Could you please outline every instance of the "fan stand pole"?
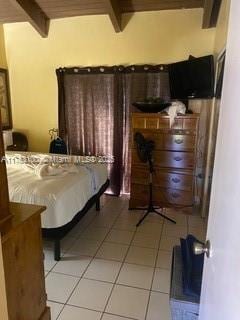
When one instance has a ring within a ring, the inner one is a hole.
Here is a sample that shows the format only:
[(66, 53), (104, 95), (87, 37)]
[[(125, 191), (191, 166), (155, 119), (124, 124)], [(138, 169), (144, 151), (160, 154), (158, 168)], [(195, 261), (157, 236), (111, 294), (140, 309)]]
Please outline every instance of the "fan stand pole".
[(165, 215), (157, 211), (156, 209), (160, 209), (162, 210), (164, 208), (157, 207), (153, 205), (153, 172), (154, 172), (152, 160), (150, 158), (149, 161), (149, 202), (146, 213), (144, 215), (139, 221), (136, 226), (136, 227), (140, 226), (140, 225), (144, 220), (150, 213), (155, 213), (162, 217), (163, 218), (175, 224), (177, 222), (169, 218)]

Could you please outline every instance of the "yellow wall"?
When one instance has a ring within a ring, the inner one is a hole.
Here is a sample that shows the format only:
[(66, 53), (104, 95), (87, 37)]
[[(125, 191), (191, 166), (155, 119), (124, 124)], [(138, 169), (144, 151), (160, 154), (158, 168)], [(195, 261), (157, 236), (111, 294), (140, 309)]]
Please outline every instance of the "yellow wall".
[(0, 67), (5, 68), (6, 68), (7, 65), (6, 58), (5, 46), (4, 39), (4, 32), (3, 27), (4, 26), (0, 25)]
[(228, 22), (230, 6), (230, 0), (223, 0), (218, 20), (218, 24), (217, 24), (215, 40), (214, 50), (216, 54), (216, 55), (222, 51), (225, 47), (226, 45), (228, 26)]
[(51, 22), (49, 35), (48, 39), (42, 39), (30, 25), (26, 23), (9, 24), (5, 26), (5, 33), (7, 57), (10, 73), (14, 128), (26, 132), (29, 138), (31, 151), (47, 151), (49, 142), (48, 129), (57, 126), (57, 83), (55, 73), (55, 69), (61, 66), (132, 64), (151, 63), (165, 63), (172, 62), (187, 58), (189, 54), (197, 56), (213, 53), (215, 29), (201, 30), (202, 18), (202, 9), (193, 9), (191, 10), (166, 11), (138, 13), (134, 15), (124, 15), (124, 22), (126, 26), (122, 33), (116, 34), (107, 16), (89, 16), (57, 20)]

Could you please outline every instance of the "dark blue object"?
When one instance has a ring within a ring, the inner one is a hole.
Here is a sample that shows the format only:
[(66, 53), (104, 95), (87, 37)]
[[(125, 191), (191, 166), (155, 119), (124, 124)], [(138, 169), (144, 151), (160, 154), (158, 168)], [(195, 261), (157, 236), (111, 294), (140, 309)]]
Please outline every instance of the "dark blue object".
[(55, 139), (51, 141), (49, 149), (49, 153), (60, 154), (67, 154), (67, 148), (66, 144), (63, 139), (62, 139), (58, 137), (58, 138)]
[(203, 268), (204, 258), (204, 254), (198, 255), (194, 255), (193, 250), (193, 246), (194, 242), (202, 243), (192, 235), (188, 235), (186, 239), (180, 239), (181, 244), (181, 248), (183, 267), (183, 293), (190, 296), (195, 297), (200, 297), (201, 292), (201, 288)]

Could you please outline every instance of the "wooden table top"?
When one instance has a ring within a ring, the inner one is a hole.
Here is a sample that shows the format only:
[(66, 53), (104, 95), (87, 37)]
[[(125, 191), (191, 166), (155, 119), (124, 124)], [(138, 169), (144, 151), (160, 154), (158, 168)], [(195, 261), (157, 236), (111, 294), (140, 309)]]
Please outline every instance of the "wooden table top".
[(46, 207), (44, 206), (33, 205), (27, 204), (17, 203), (11, 202), (10, 205), (10, 213), (12, 214), (12, 218), (8, 221), (2, 231), (2, 235), (5, 235), (11, 231), (15, 230), (17, 228), (23, 223), (29, 219), (34, 216), (39, 215), (46, 210)]

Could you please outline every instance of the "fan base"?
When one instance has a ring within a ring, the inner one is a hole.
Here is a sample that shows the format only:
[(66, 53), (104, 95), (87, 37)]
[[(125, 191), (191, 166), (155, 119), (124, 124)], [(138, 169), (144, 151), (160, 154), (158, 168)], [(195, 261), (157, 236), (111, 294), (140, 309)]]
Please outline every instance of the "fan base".
[(142, 208), (138, 207), (140, 208), (132, 208), (129, 210), (147, 210), (143, 217), (140, 219), (136, 225), (136, 227), (140, 226), (140, 225), (144, 220), (150, 213), (155, 213), (162, 217), (163, 218), (175, 224), (176, 224), (176, 221), (175, 221), (171, 219), (165, 215), (158, 211), (157, 210), (157, 209), (161, 209), (162, 212), (163, 208), (162, 207), (158, 207), (150, 205), (149, 207)]

